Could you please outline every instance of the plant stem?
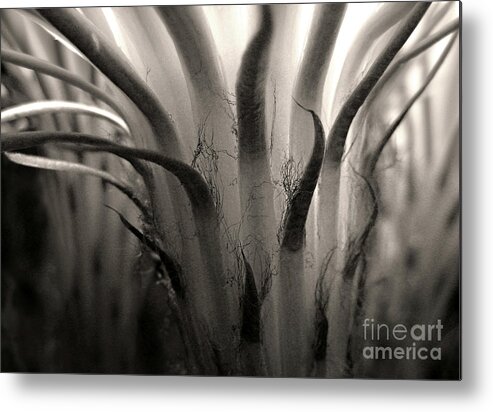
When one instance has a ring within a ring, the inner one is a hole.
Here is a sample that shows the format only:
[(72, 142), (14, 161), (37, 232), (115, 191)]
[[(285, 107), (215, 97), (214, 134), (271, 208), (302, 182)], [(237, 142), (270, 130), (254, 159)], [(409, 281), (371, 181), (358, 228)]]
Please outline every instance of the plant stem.
[(45, 74), (66, 82), (86, 92), (105, 103), (121, 116), (124, 117), (123, 112), (117, 103), (114, 98), (104, 92), (99, 88), (70, 71), (43, 60), (30, 55), (15, 51), (2, 48), (1, 53), (1, 57), (4, 61)]
[(62, 113), (66, 113), (85, 114), (101, 118), (107, 120), (120, 128), (128, 134), (130, 133), (127, 125), (122, 118), (108, 111), (98, 107), (75, 102), (67, 101), (47, 100), (49, 101), (43, 101), (31, 102), (15, 106), (8, 107), (8, 108), (1, 111), (1, 121), (2, 123), (19, 119), (25, 117), (34, 116), (43, 114)]
[(120, 53), (90, 21), (75, 9), (47, 8), (38, 10), (39, 14), (45, 18), (69, 40), (102, 72), (129, 97), (148, 119), (158, 140), (166, 154), (180, 159), (180, 143), (174, 126), (169, 115), (164, 109), (152, 90), (148, 87), (144, 80), (140, 78), (124, 55)]

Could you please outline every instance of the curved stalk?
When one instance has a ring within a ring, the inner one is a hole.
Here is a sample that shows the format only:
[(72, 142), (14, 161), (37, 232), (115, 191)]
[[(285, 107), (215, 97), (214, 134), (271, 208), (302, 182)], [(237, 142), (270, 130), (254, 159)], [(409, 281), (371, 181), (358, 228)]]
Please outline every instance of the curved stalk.
[[(59, 48), (60, 43), (54, 43), (51, 36), (43, 29), (36, 24), (30, 24), (31, 18), (17, 13), (14, 12), (8, 17), (9, 25), (12, 31), (19, 40), (17, 47), (24, 52), (52, 62), (55, 64), (61, 64), (60, 55), (56, 52)], [(42, 100), (68, 100), (66, 92), (66, 84), (57, 80), (57, 79), (34, 72), (36, 78), (43, 95)], [(68, 131), (72, 129), (72, 123), (68, 117), (64, 115), (55, 114), (50, 116), (54, 121), (56, 130), (61, 130)]]
[(309, 124), (305, 119), (306, 114), (296, 102), (300, 102), (305, 107), (310, 107), (315, 113), (320, 113), (321, 109), (325, 83), (337, 37), (347, 8), (346, 4), (329, 3), (315, 6), (314, 19), (305, 48), (302, 61), (295, 81), (294, 94), (296, 101), (292, 104), (290, 126), (290, 155), (297, 159), (305, 158), (303, 148), (307, 146), (307, 140), (304, 134)]
[[(2, 31), (6, 31), (14, 37), (16, 41), (7, 46), (12, 48), (30, 53), (34, 50), (45, 57), (47, 56), (47, 51), (42, 47), (36, 47), (35, 43), (40, 41), (33, 33), (34, 28), (29, 28), (25, 20), (14, 11), (9, 10), (2, 14)], [(31, 95), (33, 93), (38, 96), (34, 99), (29, 100), (41, 100), (54, 98), (46, 88), (48, 82), (55, 87), (60, 87), (61, 85), (53, 79), (48, 79), (34, 71), (35, 82), (30, 82)], [(57, 130), (59, 123), (57, 116), (43, 116), (41, 119), (43, 129)], [(27, 76), (23, 71), (11, 64), (7, 66), (22, 74), (21, 76), (26, 82)], [(2, 53), (4, 48), (2, 42)], [(32, 37), (36, 38), (31, 42)], [(2, 60), (3, 62), (3, 53)]]
[[(375, 147), (371, 137), (375, 132), (363, 128), (364, 123), (372, 123), (371, 117), (378, 114), (371, 111), (378, 110), (379, 103), (375, 103), (375, 98), (384, 99), (382, 89), (389, 86), (389, 82), (402, 66), (410, 60), (426, 50), (453, 30), (458, 21), (454, 22), (430, 37), (429, 32), (447, 7), (443, 7), (437, 17), (432, 13), (428, 13), (423, 21), (419, 33), (419, 38), (416, 43), (411, 46), (411, 50), (397, 55), (396, 60), (384, 73), (369, 95), (351, 127), (347, 145), (348, 146), (341, 169), (341, 179), (358, 182), (359, 178), (355, 174), (357, 170), (365, 176), (370, 177), (368, 170), (368, 160), (374, 151)], [(367, 191), (358, 184), (341, 186), (339, 195), (341, 200), (338, 217), (338, 244), (342, 250), (349, 250), (348, 245), (352, 245), (362, 229), (371, 208), (371, 201), (368, 197)], [(341, 256), (342, 262), (348, 261), (348, 256)]]
[[(235, 150), (236, 140), (232, 131), (234, 118), (233, 111), (228, 99), (228, 89), (215, 42), (205, 14), (202, 7), (163, 6), (165, 7), (156, 7), (156, 11), (166, 27), (172, 39), (180, 60), (187, 84), (196, 129), (201, 131), (201, 139), (212, 147), (217, 154), (217, 166), (219, 175), (216, 184), (220, 186), (219, 182), (236, 182), (238, 177), (236, 167)], [(233, 186), (226, 190), (222, 187), (218, 187), (222, 197), (221, 204), (225, 206), (220, 212), (224, 213), (226, 224), (235, 224), (240, 220), (238, 184)]]
[(38, 9), (39, 14), (47, 20), (70, 41), (104, 74), (129, 97), (148, 119), (156, 135), (158, 141), (169, 155), (180, 158), (180, 143), (174, 126), (169, 115), (164, 109), (154, 93), (133, 69), (123, 54), (118, 51), (90, 21), (75, 9), (51, 8)]
[[(248, 245), (254, 240), (258, 241), (260, 248), (266, 250), (272, 245), (271, 241), (274, 237), (274, 221), (273, 192), (266, 140), (265, 107), (265, 84), (269, 66), (269, 54), (273, 28), (270, 6), (262, 6), (261, 10), (262, 16), (261, 26), (244, 53), (236, 86), (239, 141), (239, 180), (241, 213), (245, 220), (244, 224), (242, 244)], [(253, 262), (254, 271), (258, 287), (260, 284), (259, 274), (262, 269)], [(246, 253), (249, 261), (253, 261), (250, 247)]]
[[(393, 34), (386, 47), (379, 55), (344, 104), (339, 112), (329, 133), (325, 156), (324, 169), (322, 173), (323, 184), (327, 184), (328, 179), (335, 185), (330, 190), (339, 197), (341, 162), (349, 130), (355, 117), (376, 84), (392, 61), (419, 23), (430, 6), (430, 3), (418, 3), (413, 9), (398, 31)], [(329, 327), (327, 346), (327, 372), (329, 376), (338, 377), (348, 376), (351, 372), (347, 357), (352, 323), (352, 309), (351, 305), (354, 279), (350, 276), (341, 277), (339, 257), (335, 263), (335, 267), (331, 268), (334, 278), (329, 280), (330, 284), (327, 312)], [(331, 229), (337, 232), (337, 223), (333, 222)], [(337, 213), (339, 201), (337, 199), (337, 207), (331, 213)], [(321, 195), (321, 203), (328, 199)], [(332, 215), (327, 218), (334, 220)]]
[(326, 155), (332, 162), (340, 162), (342, 157), (348, 132), (354, 118), (370, 93), (389, 65), (410, 36), (430, 6), (430, 3), (421, 3), (416, 5), (411, 14), (406, 20), (401, 29), (392, 37), (387, 46), (377, 58), (362, 80), (358, 84), (339, 112), (330, 131), (328, 138), (328, 144), (326, 150)]
[(114, 176), (110, 173), (81, 164), (61, 160), (51, 159), (39, 156), (28, 155), (20, 153), (5, 153), (7, 158), (14, 163), (28, 167), (46, 170), (72, 172), (97, 177), (109, 184), (115, 187), (130, 199), (145, 216), (148, 213), (144, 205), (138, 196), (130, 186)]
[(312, 327), (311, 311), (307, 304), (305, 288), (307, 288), (304, 266), (305, 236), (305, 225), (314, 191), (316, 187), (323, 160), (325, 143), (324, 130), (319, 118), (313, 111), (309, 110), (313, 118), (314, 138), (314, 143), (311, 157), (286, 212), (286, 220), (280, 254), (280, 272), (279, 279), (281, 292), (279, 296), (279, 323), (281, 342), (281, 352), (282, 372), (283, 376), (305, 376), (308, 372), (313, 359), (311, 349), (313, 332)]
[(206, 296), (207, 300), (202, 307), (202, 315), (209, 319), (209, 328), (210, 339), (215, 346), (222, 373), (228, 374), (234, 371), (234, 333), (232, 329), (237, 309), (231, 290), (227, 288), (224, 270), (221, 243), (218, 228), (218, 218), (214, 203), (207, 185), (201, 175), (193, 168), (181, 162), (150, 150), (129, 148), (112, 143), (107, 140), (90, 135), (74, 133), (26, 132), (18, 134), (3, 133), (1, 151), (7, 151), (18, 150), (43, 144), (56, 142), (77, 143), (92, 146), (106, 152), (115, 154), (128, 160), (135, 159), (145, 160), (160, 166), (174, 175), (182, 185), (189, 198), (196, 224), (198, 241), (203, 262), (205, 266), (203, 276), (195, 276), (193, 282), (189, 282), (194, 299), (201, 299)]
[(150, 250), (158, 255), (161, 262), (164, 266), (166, 270), (171, 283), (172, 288), (178, 297), (183, 298), (185, 293), (183, 286), (182, 275), (182, 270), (180, 264), (168, 253), (163, 250), (153, 239), (142, 232), (138, 229), (125, 218), (122, 213), (121, 213), (114, 208), (108, 205), (106, 207), (115, 212), (119, 217), (122, 223), (141, 243), (150, 249)]
[[(124, 54), (86, 17), (74, 9), (40, 9), (39, 13), (69, 40), (110, 80), (133, 102), (137, 109), (144, 115), (150, 126), (153, 136), (145, 136), (144, 142), (147, 146), (154, 141), (162, 153), (179, 160), (183, 160), (182, 143), (179, 138), (170, 115), (161, 104), (158, 98), (142, 77), (137, 74)], [(187, 209), (187, 200), (176, 181), (165, 176), (160, 178), (164, 180), (158, 185), (159, 175), (145, 176), (145, 183), (149, 189), (152, 206), (158, 231), (162, 234), (167, 232), (169, 227), (169, 216), (177, 215), (181, 225), (177, 231), (181, 235), (185, 232), (186, 236), (181, 236), (180, 248), (184, 249), (188, 248), (187, 236), (194, 231), (191, 219)], [(142, 134), (143, 130), (147, 130), (148, 124), (142, 125), (144, 118), (133, 124), (125, 115), (133, 135)], [(210, 251), (204, 251), (204, 257), (209, 263), (218, 256), (209, 257)], [(170, 214), (161, 212), (164, 210), (171, 210)], [(169, 192), (177, 194), (169, 197)], [(136, 113), (130, 113), (133, 118)], [(123, 107), (129, 107), (126, 103)], [(208, 246), (206, 242), (204, 249)]]
[(310, 160), (306, 167), (297, 189), (287, 209), (283, 238), (281, 244), (282, 248), (295, 252), (301, 249), (304, 243), (305, 227), (307, 217), (322, 165), (324, 156), (325, 138), (323, 126), (319, 118), (313, 110), (303, 109), (308, 111), (312, 115), (314, 132), (314, 142), (311, 155)]
[[(16, 65), (30, 69), (53, 77), (66, 82), (90, 94), (105, 103), (130, 124), (132, 133), (132, 136), (143, 133), (142, 128), (137, 125), (138, 121), (130, 106), (127, 102), (123, 102), (107, 94), (97, 87), (71, 72), (56, 65), (30, 55), (10, 50), (2, 49), (1, 52), (2, 59)], [(159, 192), (152, 172), (143, 164), (131, 160), (132, 165), (143, 178), (148, 189), (154, 212), (158, 210), (157, 196)], [(157, 220), (158, 227), (161, 227), (159, 214), (155, 220)]]
[[(1, 58), (7, 62), (41, 73), (45, 74), (66, 82), (90, 94), (94, 97), (100, 100), (111, 108), (126, 120), (126, 114), (125, 110), (121, 108), (116, 99), (106, 93), (99, 88), (80, 77), (72, 72), (51, 63), (27, 54), (22, 53), (15, 51), (2, 48), (1, 53)], [(145, 166), (136, 162), (130, 161), (139, 174), (143, 176), (151, 197), (151, 201), (155, 203), (156, 188), (153, 178)]]
[[(271, 176), (269, 156), (266, 139), (266, 121), (265, 116), (266, 94), (266, 81), (269, 70), (270, 53), (273, 34), (273, 20), (271, 7), (265, 4), (261, 9), (261, 22), (258, 30), (249, 43), (243, 56), (236, 85), (238, 128), (238, 175), (240, 195), (241, 220), (240, 234), (245, 253), (252, 266), (258, 291), (260, 289), (265, 276), (270, 276), (270, 264), (276, 243), (276, 221), (274, 209), (274, 190)], [(273, 284), (272, 289), (262, 309), (267, 318), (265, 343), (269, 373), (276, 375), (280, 372), (278, 327), (276, 301), (276, 289), (277, 285)]]
[(262, 15), (261, 26), (249, 44), (243, 56), (236, 86), (238, 119), (239, 135), (240, 167), (240, 176), (242, 159), (249, 155), (259, 155), (267, 152), (265, 133), (265, 84), (269, 66), (270, 45), (272, 40), (273, 28), (272, 14), (270, 6), (262, 6)]
[[(397, 53), (407, 40), (419, 22), (430, 5), (426, 3), (416, 5), (410, 4), (395, 4), (383, 5), (361, 30), (354, 47), (350, 52), (343, 66), (343, 75), (346, 80), (340, 79), (333, 106), (332, 113), (338, 113), (329, 132), (325, 152), (325, 157), (320, 179), (320, 187), (317, 210), (320, 221), (317, 235), (319, 239), (317, 251), (318, 258), (317, 267), (322, 269), (324, 259), (329, 251), (338, 249), (338, 218), (340, 206), (340, 200), (341, 160), (350, 127), (356, 115), (376, 83), (385, 71)], [(340, 101), (350, 88), (359, 69), (361, 56), (364, 56), (375, 40), (393, 26), (402, 16), (409, 15), (399, 29), (394, 33), (384, 49), (377, 57), (364, 76), (355, 87), (340, 109)], [(330, 273), (337, 273), (337, 259), (332, 259), (328, 269)], [(379, 17), (385, 16), (380, 23)], [(410, 13), (408, 7), (414, 7)], [(328, 281), (332, 282), (329, 276)]]
[(379, 158), (383, 150), (393, 134), (414, 104), (420, 97), (434, 78), (437, 73), (444, 62), (447, 56), (454, 44), (457, 37), (457, 32), (451, 39), (430, 71), (421, 87), (417, 90), (397, 117), (388, 128), (382, 137), (379, 141), (377, 146), (373, 152), (369, 157), (368, 162), (368, 176), (372, 176)]
[[(294, 91), (295, 100), (292, 105), (289, 135), (290, 155), (293, 159), (302, 161), (310, 157), (310, 139), (307, 139), (307, 132), (311, 127), (311, 120), (306, 112), (296, 105), (297, 100), (305, 107), (309, 107), (316, 113), (322, 113), (322, 102), (328, 73), (335, 45), (347, 8), (347, 4), (321, 4), (315, 6), (312, 25), (297, 76)], [(318, 265), (313, 265), (313, 268), (305, 267), (304, 274), (305, 304), (310, 313), (306, 321), (309, 326), (315, 324), (315, 290), (319, 272)], [(306, 244), (304, 248), (304, 253), (313, 253), (318, 256), (319, 237), (317, 235), (316, 207), (312, 207), (306, 223)], [(305, 331), (309, 336), (313, 336), (314, 330), (310, 329), (309, 331)], [(334, 88), (334, 84), (328, 84), (326, 88)], [(327, 110), (330, 114), (330, 104)], [(318, 206), (316, 202), (314, 206)]]
[[(188, 77), (187, 81), (192, 87), (196, 93), (216, 93), (226, 89), (215, 44), (202, 7), (163, 6), (155, 8), (162, 21), (164, 22), (172, 38), (184, 69), (187, 73)], [(200, 95), (196, 98), (201, 99)]]
[[(287, 159), (294, 156), (290, 152), (291, 141), (290, 136), (290, 128), (294, 103), (291, 104), (293, 95), (294, 85), (300, 57), (292, 42), (285, 40), (299, 34), (306, 23), (300, 16), (304, 6), (300, 4), (287, 4), (282, 7), (272, 7), (273, 32), (270, 46), (269, 69), (266, 85), (266, 110), (267, 138), (269, 146), (269, 161), (273, 180), (281, 179), (280, 172)], [(282, 217), (280, 212), (285, 208), (284, 197), (275, 186), (274, 205), (278, 220)], [(301, 111), (304, 116), (309, 117), (305, 112)], [(308, 128), (312, 124), (309, 119)], [(311, 142), (305, 142), (309, 146)], [(306, 106), (313, 108), (310, 104)]]
[[(270, 6), (262, 6), (261, 10), (262, 16), (261, 26), (249, 44), (243, 56), (237, 83), (236, 85), (239, 143), (239, 181), (241, 214), (245, 220), (242, 232), (242, 244), (248, 245), (255, 241), (259, 244), (253, 246), (267, 251), (272, 245), (271, 240), (275, 239), (274, 220), (273, 191), (266, 140), (265, 107), (265, 84), (269, 66), (269, 58), (273, 27)], [(260, 284), (259, 276), (261, 269), (252, 258), (252, 246), (246, 248), (246, 254), (253, 266), (258, 288)]]
[(105, 103), (123, 118), (123, 112), (120, 107), (112, 97), (97, 87), (70, 71), (43, 60), (30, 55), (15, 51), (2, 48), (1, 53), (1, 59), (6, 62), (54, 77), (80, 89), (88, 93)]
[[(441, 40), (459, 28), (459, 20), (457, 19), (429, 37), (425, 37), (411, 50), (398, 56), (397, 60), (387, 69), (366, 99), (364, 108), (365, 112), (360, 112), (358, 122), (353, 128), (357, 131), (353, 133), (358, 134), (361, 129), (366, 118), (370, 115), (369, 110), (377, 99), (384, 97), (382, 91), (390, 86), (389, 84), (392, 79), (404, 65), (427, 50)], [(346, 156), (350, 156), (350, 152), (358, 151), (361, 153), (367, 145), (359, 137), (359, 141), (356, 145), (360, 148), (353, 148), (354, 140), (348, 149)], [(428, 34), (425, 29), (425, 33), (419, 33), (423, 36)], [(425, 116), (429, 115), (428, 111)]]
[(403, 65), (421, 54), (450, 34), (459, 29), (459, 20), (457, 19), (449, 24), (445, 27), (431, 36), (422, 40), (411, 50), (401, 55), (384, 73), (370, 94), (365, 104), (370, 105), (381, 92), (384, 87), (389, 84), (389, 82), (395, 75)]
[(415, 4), (402, 2), (403, 3), (393, 3), (383, 4), (373, 14), (359, 31), (347, 56), (344, 61), (337, 87), (331, 112), (333, 118), (338, 113), (343, 103), (343, 99), (350, 93), (353, 86), (367, 55), (374, 46), (379, 38), (387, 32), (410, 12), (413, 8)]
[(207, 185), (200, 174), (194, 169), (186, 164), (174, 159), (164, 156), (157, 152), (145, 149), (137, 149), (119, 145), (104, 138), (94, 136), (82, 133), (48, 132), (37, 131), (35, 132), (25, 132), (16, 134), (8, 133), (2, 133), (1, 150), (4, 152), (23, 149), (49, 143), (75, 143), (89, 145), (102, 150), (100, 151), (110, 152), (126, 159), (139, 159), (155, 163), (171, 173), (179, 180), (188, 195), (197, 215), (204, 215), (211, 216), (215, 214), (214, 204)]
[(26, 117), (44, 114), (63, 113), (86, 114), (104, 119), (112, 123), (120, 128), (128, 134), (130, 133), (128, 126), (122, 118), (106, 110), (94, 106), (68, 101), (57, 101), (49, 100), (47, 101), (43, 101), (31, 102), (7, 108), (1, 111), (1, 121), (2, 123), (20, 119)]
[(80, 58), (89, 62), (86, 56), (85, 56), (72, 44), (68, 41), (66, 37), (57, 30), (49, 23), (42, 17), (36, 9), (18, 9), (15, 11), (26, 17), (45, 31), (52, 37), (54, 41), (58, 42), (61, 46), (65, 47), (68, 51), (74, 54)]

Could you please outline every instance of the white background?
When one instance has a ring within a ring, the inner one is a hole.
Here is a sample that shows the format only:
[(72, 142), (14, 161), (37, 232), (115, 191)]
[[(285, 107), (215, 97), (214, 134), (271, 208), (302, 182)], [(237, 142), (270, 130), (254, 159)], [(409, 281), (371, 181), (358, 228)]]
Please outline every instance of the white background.
[[(123, 412), (128, 411), (136, 412), (163, 409), (174, 411), (284, 411), (312, 411), (323, 412), (359, 410), (366, 412), (394, 410), (403, 411), (469, 411), (492, 410), (493, 393), (493, 333), (493, 272), (492, 205), (493, 127), (487, 128), (487, 122), (493, 119), (492, 100), (493, 2), (489, 0), (463, 0), (463, 242), (463, 382), (338, 381), (289, 379), (199, 378), (51, 375), (0, 375), (0, 403), (3, 411), (54, 411), (87, 412), (103, 410)], [(153, 0), (102, 0), (98, 1), (48, 0), (2, 0), (1, 7), (22, 7), (128, 5), (147, 4)]]

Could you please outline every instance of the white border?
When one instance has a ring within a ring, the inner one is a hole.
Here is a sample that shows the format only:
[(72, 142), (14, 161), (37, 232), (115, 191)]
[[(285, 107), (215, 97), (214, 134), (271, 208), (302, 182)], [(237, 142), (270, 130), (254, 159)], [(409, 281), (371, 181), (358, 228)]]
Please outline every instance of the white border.
[[(491, 410), (493, 386), (491, 380), (493, 369), (493, 326), (489, 317), (493, 314), (493, 281), (492, 260), (493, 252), (492, 199), (493, 135), (490, 123), (493, 115), (492, 82), (493, 2), (484, 0), (464, 0), (463, 5), (463, 233), (463, 382), (389, 381), (341, 381), (293, 379), (191, 378), (108, 376), (46, 375), (0, 375), (0, 401), (4, 411), (48, 411), (61, 410), (73, 412), (99, 410), (125, 412), (165, 410), (176, 411), (284, 411), (313, 411), (322, 412), (358, 410), (364, 412), (379, 411), (469, 411)], [(107, 5), (143, 5), (157, 2), (137, 0), (69, 1), (2, 0), (1, 7), (31, 7)], [(172, 4), (197, 3), (173, 0)]]

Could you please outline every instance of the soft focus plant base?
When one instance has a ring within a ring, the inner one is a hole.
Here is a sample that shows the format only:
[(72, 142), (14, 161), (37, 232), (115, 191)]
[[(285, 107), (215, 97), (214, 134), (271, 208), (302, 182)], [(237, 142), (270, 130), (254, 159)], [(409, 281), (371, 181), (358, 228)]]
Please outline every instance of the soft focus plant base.
[(1, 367), (4, 372), (83, 373), (409, 379), (460, 379), (460, 3), (432, 2), (346, 3), (18, 9), (1, 9), (2, 294)]

